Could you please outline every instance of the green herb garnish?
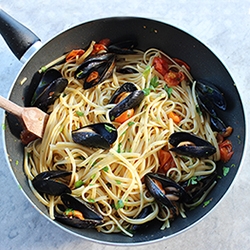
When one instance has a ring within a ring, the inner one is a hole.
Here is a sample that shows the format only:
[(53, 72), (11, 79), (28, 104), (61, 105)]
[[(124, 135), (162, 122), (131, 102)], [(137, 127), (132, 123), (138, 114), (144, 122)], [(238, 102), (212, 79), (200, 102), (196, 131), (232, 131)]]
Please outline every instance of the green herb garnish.
[(106, 166), (101, 169), (105, 172), (108, 172), (109, 168), (110, 167)]
[(119, 180), (115, 180), (118, 185), (122, 184), (121, 183), (121, 181)]
[(223, 167), (223, 176), (225, 176), (229, 173), (230, 169), (229, 167)]
[(172, 93), (173, 89), (172, 87), (168, 87), (166, 84), (164, 87), (164, 89), (167, 93), (168, 94), (168, 98), (170, 98)]
[(116, 129), (106, 124), (104, 124), (105, 129), (110, 133), (113, 131), (116, 131)]
[(124, 207), (124, 204), (122, 200), (120, 198), (115, 205), (116, 210), (117, 210)]
[(145, 96), (148, 96), (150, 93), (151, 89), (150, 88), (146, 88), (141, 91), (143, 91)]
[(120, 153), (121, 153), (121, 143), (119, 143), (118, 146), (117, 152)]
[(80, 111), (76, 111), (76, 113), (79, 117), (84, 116), (84, 113)]
[(131, 121), (128, 123), (128, 126), (131, 126), (135, 124), (135, 122)]
[(196, 107), (196, 112), (200, 115), (202, 115), (202, 112), (199, 106), (197, 104)]
[(84, 183), (82, 180), (79, 180), (75, 182), (75, 188), (77, 188), (81, 187)]
[(208, 206), (212, 200), (212, 198), (206, 201), (204, 201), (203, 206), (204, 207)]
[(155, 75), (150, 81), (150, 85), (151, 89), (155, 90), (154, 89), (159, 85), (158, 79)]
[(147, 78), (150, 72), (151, 68), (151, 67), (149, 64), (147, 67), (146, 65), (145, 71), (144, 69), (143, 75), (146, 79)]

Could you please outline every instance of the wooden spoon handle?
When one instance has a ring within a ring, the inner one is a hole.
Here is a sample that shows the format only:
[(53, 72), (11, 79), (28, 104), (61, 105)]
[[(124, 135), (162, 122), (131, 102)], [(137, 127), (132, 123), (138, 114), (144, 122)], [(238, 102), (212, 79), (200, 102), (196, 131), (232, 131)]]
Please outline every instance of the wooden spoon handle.
[(21, 118), (22, 116), (23, 110), (24, 109), (11, 101), (4, 98), (5, 97), (0, 96), (0, 108), (2, 108), (7, 111)]

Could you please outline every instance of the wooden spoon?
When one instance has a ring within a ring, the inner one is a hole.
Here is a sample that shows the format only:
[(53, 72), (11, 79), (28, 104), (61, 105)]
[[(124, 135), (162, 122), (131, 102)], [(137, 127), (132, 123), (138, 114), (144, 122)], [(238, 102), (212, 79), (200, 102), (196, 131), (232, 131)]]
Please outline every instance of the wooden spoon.
[(11, 101), (4, 98), (4, 97), (0, 96), (0, 108), (2, 108), (8, 112), (9, 112), (18, 117), (22, 122), (24, 129), (38, 137), (42, 138), (43, 136), (44, 130), (46, 126), (49, 115), (44, 112), (41, 110), (35, 107), (28, 107), (26, 108), (19, 106)]

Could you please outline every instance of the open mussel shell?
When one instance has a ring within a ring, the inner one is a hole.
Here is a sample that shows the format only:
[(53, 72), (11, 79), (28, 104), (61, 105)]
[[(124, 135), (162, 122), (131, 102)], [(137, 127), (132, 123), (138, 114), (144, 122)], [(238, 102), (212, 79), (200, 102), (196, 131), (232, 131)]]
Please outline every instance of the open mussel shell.
[[(152, 221), (148, 221), (148, 222), (141, 224), (136, 224), (130, 225), (132, 226), (128, 229), (134, 233), (144, 230), (149, 226)], [(141, 219), (145, 218), (150, 214), (154, 211), (153, 210), (152, 206), (147, 206), (145, 207), (144, 207), (135, 219)]]
[(188, 180), (183, 183), (180, 183), (180, 184), (184, 189), (187, 193), (188, 195), (185, 196), (185, 200), (183, 201), (187, 204), (191, 204), (194, 203), (202, 197), (209, 189), (211, 187), (215, 184), (216, 184), (218, 176), (218, 175), (216, 171), (211, 174), (207, 175), (199, 176), (194, 177), (193, 181)]
[(66, 209), (70, 209), (75, 210), (81, 212), (84, 218), (85, 219), (80, 219), (76, 217), (72, 216), (69, 217), (65, 215), (65, 213), (61, 214), (57, 213), (55, 213), (55, 219), (63, 223), (74, 227), (81, 228), (93, 228), (103, 223), (103, 216), (99, 213), (97, 212), (95, 208), (88, 203), (73, 196), (65, 193), (61, 195), (61, 199)]
[(193, 134), (185, 132), (176, 132), (172, 134), (171, 134), (169, 138), (169, 142), (173, 147), (169, 149), (169, 150), (181, 155), (190, 156), (188, 157), (206, 158), (212, 155), (216, 152), (216, 149), (212, 144), (205, 140)]
[(117, 130), (114, 126), (113, 124), (107, 123), (97, 123), (95, 124), (91, 124), (72, 131), (72, 138), (75, 143), (78, 143), (84, 146), (89, 147), (96, 148), (109, 149), (112, 144), (116, 141), (118, 135)]
[(53, 104), (56, 99), (61, 95), (67, 86), (68, 84), (68, 80), (65, 78), (64, 78), (61, 77), (56, 79), (46, 86), (40, 94), (33, 100), (32, 105), (33, 106), (37, 107), (46, 112), (48, 108), (49, 105)]
[(115, 54), (111, 53), (106, 53), (102, 54), (98, 54), (87, 59), (79, 66), (75, 72), (75, 78), (79, 79), (79, 80), (83, 79), (83, 85), (84, 89), (88, 89), (100, 83), (109, 77), (112, 73), (115, 66)]
[(187, 200), (186, 196), (188, 195), (182, 187), (177, 183), (173, 180), (163, 175), (159, 174), (151, 173), (149, 173), (145, 175), (145, 184), (150, 193), (156, 200), (158, 202), (163, 205), (167, 207), (175, 213), (177, 212), (176, 209), (175, 204), (171, 201), (173, 200), (178, 201)]
[(32, 184), (35, 189), (40, 193), (42, 193), (57, 196), (62, 194), (63, 193), (71, 193), (71, 189), (65, 184), (61, 182), (57, 181), (61, 178), (71, 175), (71, 172), (59, 170), (55, 170), (51, 171), (46, 171), (39, 174), (32, 180)]
[(134, 48), (138, 45), (137, 44), (135, 41), (131, 40), (127, 40), (125, 41), (114, 43), (108, 46), (108, 51), (117, 54), (124, 54), (122, 55), (131, 54), (135, 54)]
[(58, 70), (54, 69), (50, 69), (42, 73), (39, 73), (37, 72), (32, 79), (31, 85), (34, 86), (36, 86), (30, 105), (33, 106), (36, 100), (48, 85), (55, 80), (62, 77), (61, 73)]
[(144, 97), (144, 92), (141, 90), (136, 90), (131, 93), (124, 99), (120, 102), (114, 107), (110, 110), (109, 115), (111, 121), (115, 120), (115, 118), (119, 117), (121, 114), (127, 110), (134, 108), (136, 108), (142, 101)]
[(196, 81), (196, 89), (198, 90), (204, 95), (221, 110), (226, 110), (226, 101), (224, 97), (224, 94), (216, 87), (211, 83), (207, 81), (199, 79), (197, 80)]
[(201, 108), (210, 115), (210, 121), (214, 129), (219, 132), (225, 132), (227, 127), (226, 126), (224, 122), (218, 117), (216, 112), (214, 103), (204, 94), (199, 90), (197, 90), (196, 93), (198, 102)]
[(134, 84), (130, 82), (125, 82), (125, 83), (121, 85), (121, 87), (116, 90), (113, 94), (109, 102), (110, 104), (115, 103), (117, 103), (117, 98), (122, 94), (125, 92), (126, 93), (131, 93), (137, 90), (138, 90), (135, 84)]

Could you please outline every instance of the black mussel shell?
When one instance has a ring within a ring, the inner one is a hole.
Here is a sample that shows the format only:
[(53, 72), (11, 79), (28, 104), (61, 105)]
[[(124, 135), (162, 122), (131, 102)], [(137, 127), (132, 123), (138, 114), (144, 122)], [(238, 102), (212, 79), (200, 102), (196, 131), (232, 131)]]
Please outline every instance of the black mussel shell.
[(73, 141), (87, 147), (100, 148), (105, 149), (109, 149), (112, 144), (116, 141), (117, 137), (117, 130), (114, 126), (113, 124), (107, 123), (97, 123), (95, 124), (91, 124), (81, 128), (72, 131), (72, 135)]
[(54, 69), (50, 69), (42, 73), (36, 73), (32, 79), (31, 86), (36, 86), (30, 105), (33, 106), (37, 99), (45, 89), (47, 87), (55, 80), (62, 77), (61, 73), (58, 70)]
[(139, 73), (136, 69), (129, 67), (125, 66), (125, 67), (118, 69), (117, 70), (118, 73), (125, 74), (134, 74)]
[(197, 90), (196, 92), (197, 98), (199, 104), (209, 115), (213, 116), (217, 116), (215, 109), (215, 107), (214, 103), (201, 92), (202, 91)]
[(65, 224), (78, 228), (85, 228), (83, 229), (89, 228), (93, 228), (103, 223), (103, 216), (96, 211), (95, 208), (88, 203), (73, 196), (65, 193), (61, 195), (61, 199), (66, 208), (79, 211), (83, 214), (84, 220), (74, 217), (68, 217), (64, 214), (61, 214), (55, 213), (55, 219)]
[(103, 218), (103, 216), (96, 211), (94, 207), (90, 204), (69, 194), (64, 193), (64, 194), (61, 195), (61, 199), (64, 205), (68, 208), (69, 208), (80, 211), (84, 216), (85, 218), (89, 219), (98, 220), (102, 220)]
[(128, 41), (125, 41), (114, 43), (108, 46), (108, 51), (117, 54), (124, 54), (122, 55), (131, 54), (135, 54), (134, 48), (137, 46), (136, 42), (131, 40), (126, 40)]
[(71, 189), (66, 185), (56, 180), (71, 175), (71, 172), (58, 170), (53, 170), (55, 171), (46, 171), (39, 174), (32, 180), (33, 187), (40, 193), (42, 193), (57, 196), (62, 194), (63, 193), (71, 193)]
[[(87, 59), (79, 66), (75, 72), (75, 78), (79, 79), (83, 79), (83, 85), (84, 89), (88, 89), (100, 83), (106, 79), (112, 74), (115, 64), (115, 54), (111, 53), (105, 53), (103, 54), (98, 54)], [(96, 73), (96, 76), (92, 77), (90, 77), (90, 75)]]
[(223, 110), (226, 110), (226, 101), (224, 97), (224, 94), (216, 87), (211, 83), (207, 81), (198, 79), (196, 82), (196, 89), (200, 91), (207, 97), (205, 98), (207, 98), (219, 108)]
[[(188, 195), (182, 187), (177, 183), (173, 180), (163, 175), (159, 174), (158, 174), (149, 173), (145, 175), (145, 182), (146, 186), (150, 193), (160, 204), (164, 205), (170, 209), (175, 213), (177, 212), (175, 206), (172, 202), (166, 195), (175, 196), (176, 196), (179, 201), (182, 201)], [(162, 187), (167, 193), (164, 193), (162, 189), (157, 185), (157, 181), (161, 183)], [(167, 191), (168, 188), (172, 189), (170, 190), (172, 191)]]
[[(212, 144), (205, 140), (193, 134), (184, 132), (176, 132), (172, 134), (171, 134), (169, 138), (169, 143), (173, 146), (175, 147), (171, 148), (170, 147), (170, 151), (174, 151), (178, 154), (193, 157), (203, 158), (204, 157), (208, 157), (212, 155), (216, 152), (216, 149)], [(193, 145), (189, 145), (184, 143), (188, 142), (195, 144)], [(183, 145), (180, 145), (180, 143), (183, 143)]]
[[(148, 222), (141, 224), (135, 224), (131, 225), (130, 230), (134, 233), (141, 231), (147, 228), (152, 221), (148, 221)], [(145, 218), (150, 214), (154, 211), (153, 210), (151, 206), (147, 206), (145, 207), (144, 207), (135, 219), (141, 219)]]
[(144, 97), (144, 92), (141, 90), (135, 90), (124, 99), (120, 102), (114, 107), (110, 110), (109, 115), (111, 121), (114, 121), (116, 117), (118, 117), (124, 112), (127, 110), (134, 108), (136, 108), (142, 101)]
[(191, 204), (194, 203), (202, 197), (206, 191), (208, 191), (211, 186), (215, 183), (216, 183), (217, 177), (218, 176), (216, 171), (212, 173), (212, 174), (204, 176), (198, 176), (192, 181), (189, 180), (179, 184), (184, 188), (188, 195), (184, 197), (187, 198), (183, 201), (187, 204)]
[(202, 109), (210, 115), (210, 120), (213, 127), (216, 131), (221, 132), (225, 132), (226, 130), (226, 126), (223, 121), (220, 118), (219, 119), (215, 110), (215, 106), (213, 102), (208, 98), (207, 98), (205, 94), (201, 93), (201, 91), (200, 90), (196, 90), (197, 98), (199, 104)]
[(58, 78), (49, 84), (43, 91), (36, 99), (33, 104), (33, 106), (37, 107), (46, 112), (48, 108), (49, 105), (53, 104), (56, 99), (61, 95), (67, 86), (68, 84), (68, 80), (65, 78)]
[(115, 103), (116, 103), (116, 101), (117, 97), (121, 95), (121, 94), (125, 92), (127, 93), (131, 93), (137, 90), (138, 90), (135, 84), (134, 84), (130, 82), (125, 82), (123, 85), (114, 92), (109, 102), (110, 104)]
[(215, 116), (211, 116), (210, 119), (212, 125), (215, 130), (219, 132), (225, 132), (227, 128), (227, 127), (221, 119)]

